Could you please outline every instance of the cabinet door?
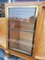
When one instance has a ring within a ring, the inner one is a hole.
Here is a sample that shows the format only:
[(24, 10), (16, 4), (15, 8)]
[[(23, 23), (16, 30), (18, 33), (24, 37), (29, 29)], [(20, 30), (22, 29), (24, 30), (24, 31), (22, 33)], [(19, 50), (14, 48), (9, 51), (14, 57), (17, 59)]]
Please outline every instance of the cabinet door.
[(35, 36), (35, 58), (38, 59), (45, 59), (45, 8), (42, 8), (41, 14), (40, 15), (38, 19), (37, 26), (37, 28)]
[(37, 7), (31, 7), (25, 6), (27, 7), (22, 6), (24, 7), (20, 6), (18, 7), (17, 5), (16, 7), (10, 8), (9, 7), (8, 13), (9, 11), (8, 17), (9, 15), (9, 21), (8, 19), (9, 23), (9, 33), (8, 31), (9, 36), (7, 37), (9, 37), (8, 42), (9, 43), (8, 46), (10, 50), (12, 50), (20, 52), (31, 56), (32, 55), (33, 41), (34, 31), (36, 30), (34, 30), (36, 19), (36, 17)]

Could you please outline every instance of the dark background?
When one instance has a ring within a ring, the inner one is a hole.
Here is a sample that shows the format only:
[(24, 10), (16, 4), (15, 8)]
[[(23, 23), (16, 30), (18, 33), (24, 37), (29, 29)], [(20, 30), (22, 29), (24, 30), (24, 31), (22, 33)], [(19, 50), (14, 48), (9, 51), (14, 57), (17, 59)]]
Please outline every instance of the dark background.
[[(45, 1), (45, 0), (11, 0), (11, 2), (13, 2), (20, 1), (18, 2), (25, 1)], [(0, 0), (0, 3), (4, 3), (9, 1), (8, 0)]]

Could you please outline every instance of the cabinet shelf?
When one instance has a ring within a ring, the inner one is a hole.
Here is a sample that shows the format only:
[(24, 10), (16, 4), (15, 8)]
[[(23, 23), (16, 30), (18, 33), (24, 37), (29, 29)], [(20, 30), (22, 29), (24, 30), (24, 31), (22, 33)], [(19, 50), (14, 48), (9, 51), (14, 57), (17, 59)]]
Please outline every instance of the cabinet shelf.
[(18, 32), (21, 31), (27, 32), (34, 33), (34, 30), (33, 32), (30, 30), (21, 29), (15, 28), (10, 28), (11, 31), (14, 30)]
[(12, 50), (13, 49), (13, 51), (15, 51), (26, 54), (30, 56), (31, 56), (31, 52), (29, 53), (26, 52), (18, 49), (14, 48), (9, 48)]
[[(32, 41), (31, 40), (29, 40), (30, 41), (30, 43), (26, 42), (26, 40), (25, 40), (25, 43), (27, 43), (26, 45), (25, 44), (23, 44), (23, 47), (21, 47), (22, 46), (22, 43), (20, 41), (23, 41), (24, 42), (24, 40), (18, 40), (18, 42), (14, 42), (15, 40), (14, 39), (9, 40), (9, 42), (12, 42), (9, 44), (9, 48), (22, 53), (21, 52), (26, 54), (31, 55), (31, 49), (34, 46), (32, 45)], [(29, 48), (27, 51), (26, 48)], [(14, 43), (16, 43), (14, 44)], [(16, 44), (16, 46), (15, 45)], [(13, 40), (14, 40), (14, 41)], [(20, 42), (20, 43), (19, 42)], [(29, 45), (28, 45), (29, 44)], [(18, 46), (17, 45), (18, 45)], [(17, 46), (17, 47), (16, 46)], [(24, 46), (25, 46), (25, 47)], [(27, 46), (27, 47), (26, 47)], [(30, 47), (30, 48), (29, 48)]]

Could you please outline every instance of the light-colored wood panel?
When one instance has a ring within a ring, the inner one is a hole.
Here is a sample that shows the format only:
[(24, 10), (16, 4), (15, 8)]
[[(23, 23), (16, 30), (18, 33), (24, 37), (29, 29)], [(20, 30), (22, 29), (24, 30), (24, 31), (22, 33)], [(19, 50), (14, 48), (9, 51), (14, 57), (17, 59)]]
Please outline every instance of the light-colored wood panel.
[(7, 43), (6, 45), (7, 35), (7, 19), (5, 18), (0, 18), (0, 45), (2, 45), (5, 49), (6, 47)]
[(9, 7), (12, 6), (35, 6), (36, 5), (41, 6), (45, 6), (45, 2), (17, 2), (13, 3), (7, 3), (4, 5), (8, 7), (9, 5)]
[(38, 17), (37, 28), (36, 26), (37, 30), (36, 28), (35, 40), (35, 58), (38, 59), (45, 59), (45, 9), (42, 8), (42, 10), (40, 16)]

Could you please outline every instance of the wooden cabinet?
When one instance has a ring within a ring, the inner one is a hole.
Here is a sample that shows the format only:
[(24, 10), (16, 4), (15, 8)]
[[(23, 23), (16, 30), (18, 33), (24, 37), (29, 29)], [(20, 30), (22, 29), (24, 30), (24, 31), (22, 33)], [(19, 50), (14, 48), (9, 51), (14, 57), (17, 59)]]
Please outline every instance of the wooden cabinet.
[(9, 15), (8, 13), (9, 18), (8, 16), (9, 20), (8, 18), (8, 29), (9, 27), (8, 31), (9, 30), (8, 34), (9, 34), (8, 38), (9, 36), (8, 40), (8, 44), (9, 42), (8, 47), (11, 51), (12, 50), (25, 54), (29, 55), (30, 57), (32, 55), (33, 47), (33, 42), (34, 38), (33, 40), (35, 29), (34, 29), (36, 21), (37, 16), (36, 18), (37, 8), (39, 7), (35, 6), (28, 6), (30, 7), (26, 6), (21, 7), (23, 6), (15, 6), (17, 7), (9, 8), (8, 11)]
[[(41, 59), (39, 60), (43, 59), (41, 60), (45, 59), (45, 8), (44, 4), (45, 4), (44, 2), (39, 3), (39, 5), (36, 1), (36, 3), (32, 2), (33, 3), (29, 2), (26, 2), (22, 3), (18, 2), (17, 3), (13, 3), (7, 4), (9, 3), (5, 4), (5, 16), (6, 14), (5, 18), (0, 18), (0, 49), (2, 45), (3, 46), (2, 49), (4, 47), (5, 48), (8, 53), (9, 51), (8, 55), (11, 54), (25, 59), (26, 60), (30, 60)], [(9, 15), (8, 10), (9, 12), (8, 7), (9, 9), (13, 7), (14, 7), (18, 6), (16, 7), (23, 6), (20, 8), (25, 7), (27, 7), (25, 6), (30, 7), (31, 5), (31, 8), (33, 4), (35, 8), (35, 4), (37, 8), (38, 6), (37, 11), (35, 18), (34, 16), (28, 19), (24, 19), (24, 20), (20, 18), (20, 19), (16, 18), (14, 19), (15, 18), (11, 19), (13, 18), (9, 19), (9, 17), (8, 13)], [(35, 20), (36, 18), (36, 24), (35, 29), (34, 31)], [(13, 48), (16, 48), (16, 50), (13, 50)], [(30, 53), (32, 52), (32, 54), (30, 57)], [(21, 50), (21, 52), (19, 51), (17, 50)]]
[[(33, 40), (34, 36), (35, 29), (34, 31), (34, 29), (37, 16), (38, 8), (38, 6), (29, 6), (31, 5), (27, 6), (23, 5), (25, 6), (16, 6), (10, 5), (12, 6), (8, 5), (10, 6), (6, 7), (7, 11), (6, 9), (7, 15), (6, 13), (6, 18), (8, 18), (8, 48), (10, 52), (10, 54), (12, 54), (23, 58), (27, 60), (31, 60), (29, 59), (33, 60), (32, 55), (33, 57), (33, 52), (32, 54), (33, 50), (33, 46), (35, 45), (33, 45), (34, 41), (33, 43), (34, 38)], [(11, 11), (12, 11), (12, 12), (11, 13)], [(13, 16), (12, 17), (12, 15), (13, 15)]]
[(42, 10), (39, 16), (36, 29), (35, 40), (35, 58), (38, 59), (45, 59), (45, 7), (42, 7)]

